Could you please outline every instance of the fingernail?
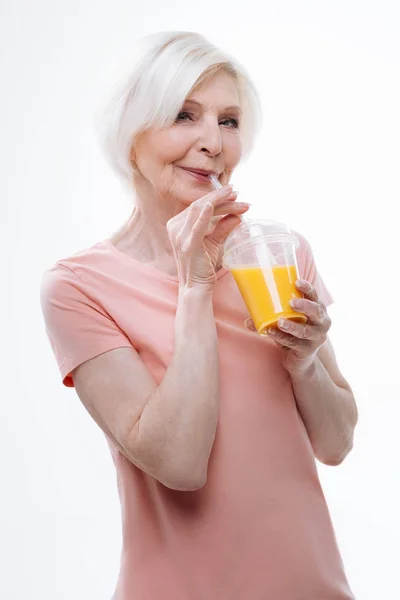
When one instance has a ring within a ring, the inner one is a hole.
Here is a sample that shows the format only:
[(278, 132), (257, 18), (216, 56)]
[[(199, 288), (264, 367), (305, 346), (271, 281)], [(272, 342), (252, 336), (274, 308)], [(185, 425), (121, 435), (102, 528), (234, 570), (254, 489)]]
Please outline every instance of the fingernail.
[(310, 288), (308, 287), (310, 287), (308, 282), (304, 280), (300, 280), (298, 284), (298, 287), (301, 286), (307, 290)]
[(239, 202), (238, 202), (234, 205), (241, 208), (243, 207), (244, 208), (249, 208), (251, 205), (247, 203)]
[(288, 329), (289, 328), (289, 324), (286, 320), (282, 319), (279, 319), (279, 326), (284, 329)]
[(268, 328), (267, 331), (267, 333), (271, 335), (275, 335), (276, 334), (276, 330), (273, 328)]
[(289, 303), (292, 308), (298, 308), (300, 305), (300, 303), (298, 299), (291, 299), (290, 298)]

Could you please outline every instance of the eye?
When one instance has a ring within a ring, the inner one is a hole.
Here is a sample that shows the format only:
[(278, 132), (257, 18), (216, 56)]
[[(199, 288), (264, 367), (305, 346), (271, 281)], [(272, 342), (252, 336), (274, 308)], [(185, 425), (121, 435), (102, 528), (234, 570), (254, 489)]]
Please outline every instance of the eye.
[(226, 118), (219, 122), (223, 125), (231, 128), (236, 129), (239, 127), (239, 121), (235, 118)]
[(186, 111), (181, 111), (178, 115), (176, 119), (176, 121), (184, 121), (188, 120), (192, 121), (193, 119), (193, 114)]

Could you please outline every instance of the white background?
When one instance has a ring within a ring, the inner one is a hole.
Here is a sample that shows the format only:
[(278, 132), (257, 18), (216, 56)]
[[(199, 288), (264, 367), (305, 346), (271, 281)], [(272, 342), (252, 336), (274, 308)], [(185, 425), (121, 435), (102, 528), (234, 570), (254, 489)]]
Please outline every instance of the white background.
[(121, 525), (114, 469), (103, 435), (83, 408), (73, 390), (63, 388), (44, 330), (39, 302), (39, 286), (43, 270), (59, 259), (105, 238), (127, 218), (131, 204), (100, 154), (94, 132), (94, 116), (136, 40), (148, 33), (166, 29), (197, 30), (233, 54), (247, 67), (261, 93), (265, 123), (253, 155), (233, 179), (242, 200), (252, 202), (251, 216), (278, 218), (304, 234), (312, 245), (319, 269), (337, 303), (329, 310), (333, 321), (331, 334), (342, 371), (354, 388), (360, 415), (353, 452), (339, 468), (318, 466), (351, 586), (359, 600), (400, 599), (399, 561), (400, 529), (399, 458), (399, 298), (398, 225), (400, 136), (399, 35), (400, 21), (399, 2), (384, 0), (209, 1), (195, 2), (149, 0), (141, 4), (132, 0), (36, 0), (2, 1), (0, 19), (2, 76), (0, 101), (1, 165), (5, 167), (1, 179), (2, 308), (1, 465), (2, 482), (0, 522), (0, 597), (9, 600), (110, 600), (119, 568)]

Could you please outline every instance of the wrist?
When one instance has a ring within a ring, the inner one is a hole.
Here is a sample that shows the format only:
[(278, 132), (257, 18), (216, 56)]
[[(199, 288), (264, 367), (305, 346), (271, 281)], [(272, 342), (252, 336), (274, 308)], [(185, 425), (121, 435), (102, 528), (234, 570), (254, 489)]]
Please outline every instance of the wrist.
[(186, 322), (188, 320), (197, 322), (212, 317), (213, 319), (213, 290), (206, 287), (203, 288), (199, 286), (191, 287), (182, 286), (179, 290), (178, 303), (178, 313), (183, 316)]
[(208, 299), (212, 299), (213, 296), (214, 286), (213, 284), (208, 285), (204, 284), (195, 285), (191, 284), (184, 284), (179, 287), (179, 295), (185, 298), (191, 298), (195, 299), (197, 298), (206, 300)]
[(180, 288), (175, 323), (175, 348), (182, 348), (187, 350), (188, 344), (192, 342), (196, 343), (201, 342), (204, 348), (211, 346), (216, 343), (216, 327), (213, 304), (212, 291), (196, 287)]
[(305, 379), (309, 380), (315, 375), (317, 367), (316, 362), (316, 354), (312, 358), (302, 359), (295, 359), (287, 360), (284, 365), (289, 374), (292, 379), (299, 379), (303, 380)]

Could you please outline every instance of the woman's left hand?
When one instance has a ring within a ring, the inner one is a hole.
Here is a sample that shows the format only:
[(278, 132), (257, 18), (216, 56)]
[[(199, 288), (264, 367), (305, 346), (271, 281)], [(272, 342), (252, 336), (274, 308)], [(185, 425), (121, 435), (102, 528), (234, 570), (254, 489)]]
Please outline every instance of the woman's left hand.
[[(319, 349), (326, 342), (328, 332), (331, 326), (331, 320), (327, 313), (325, 304), (318, 297), (317, 291), (309, 282), (299, 279), (296, 283), (297, 289), (303, 294), (304, 298), (297, 298), (289, 301), (293, 309), (306, 315), (307, 323), (298, 323), (289, 319), (280, 319), (276, 327), (267, 330), (269, 336), (285, 351), (283, 366), (291, 373), (303, 372), (311, 366)], [(245, 322), (249, 329), (255, 330), (253, 322), (249, 320)]]

